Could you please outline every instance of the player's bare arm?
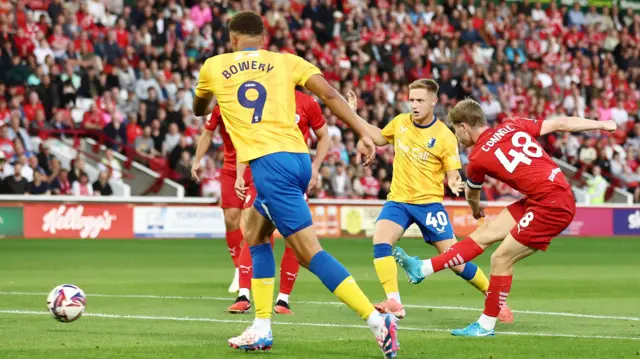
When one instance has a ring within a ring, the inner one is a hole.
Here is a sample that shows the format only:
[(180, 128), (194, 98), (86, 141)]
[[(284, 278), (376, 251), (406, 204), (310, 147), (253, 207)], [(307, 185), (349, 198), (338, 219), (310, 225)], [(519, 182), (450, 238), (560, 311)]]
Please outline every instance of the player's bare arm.
[(236, 180), (234, 188), (238, 197), (243, 200), (246, 198), (246, 193), (248, 189), (245, 183), (244, 174), (249, 164), (241, 162), (238, 159), (236, 166)]
[[(380, 147), (387, 146), (388, 142), (382, 135), (381, 129), (375, 126), (371, 125), (367, 123), (367, 127), (369, 131), (369, 134), (376, 145)], [(357, 96), (351, 89), (347, 94), (347, 100), (349, 105), (354, 112), (357, 110)]]
[(305, 87), (317, 96), (330, 108), (333, 113), (348, 124), (358, 135), (363, 144), (357, 150), (365, 156), (365, 164), (371, 163), (375, 157), (375, 145), (368, 130), (368, 124), (351, 109), (349, 105), (336, 89), (328, 84), (322, 75), (317, 74), (310, 77), (305, 83)]
[(560, 117), (552, 119), (546, 120), (542, 122), (540, 135), (545, 135), (554, 132), (580, 132), (594, 130), (602, 130), (610, 132), (614, 132), (617, 128), (616, 122), (611, 120), (607, 121), (600, 121), (587, 119), (579, 117)]
[(195, 116), (207, 116), (211, 111), (210, 105), (214, 96), (212, 88), (213, 82), (213, 72), (211, 59), (208, 59), (203, 65), (200, 70), (198, 77), (198, 82), (195, 90), (195, 94), (193, 104), (193, 111)]
[(199, 97), (198, 96), (194, 96), (193, 107), (193, 111), (195, 116), (205, 116), (209, 115), (211, 111), (210, 110), (211, 98), (208, 99)]
[(312, 174), (311, 179), (309, 183), (308, 190), (316, 189), (315, 188), (319, 173), (319, 170), (327, 155), (330, 147), (330, 142), (327, 125), (326, 124), (319, 129), (313, 131), (318, 139), (318, 144), (316, 150), (316, 154), (314, 160), (312, 164)]
[(467, 185), (465, 189), (465, 194), (467, 202), (471, 208), (473, 213), (474, 219), (478, 220), (485, 217), (484, 210), (484, 206), (480, 203), (481, 190), (471, 188)]
[(198, 172), (200, 167), (200, 163), (204, 155), (207, 151), (212, 141), (213, 135), (213, 131), (208, 130), (204, 130), (198, 141), (196, 152), (193, 162), (191, 170), (192, 177), (199, 182)]
[(460, 193), (464, 191), (465, 186), (461, 176), (458, 170), (457, 169), (455, 170), (451, 170), (446, 172), (448, 186), (455, 196), (459, 196)]

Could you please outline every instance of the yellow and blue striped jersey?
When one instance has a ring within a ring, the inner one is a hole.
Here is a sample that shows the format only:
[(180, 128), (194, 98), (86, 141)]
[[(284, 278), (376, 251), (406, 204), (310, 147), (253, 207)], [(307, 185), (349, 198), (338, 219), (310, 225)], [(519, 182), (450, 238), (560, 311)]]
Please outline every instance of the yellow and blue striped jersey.
[(308, 148), (296, 123), (296, 114), (295, 89), (297, 85), (303, 86), (312, 75), (321, 74), (318, 68), (298, 56), (254, 49), (217, 55), (207, 60), (200, 70), (196, 93), (198, 97), (208, 99), (215, 96), (221, 109), (222, 118), (236, 150), (239, 162), (246, 162), (275, 152), (308, 153)]
[(397, 116), (382, 129), (382, 134), (388, 142), (394, 145), (395, 155), (391, 188), (387, 200), (412, 204), (423, 204), (439, 202), (443, 200), (444, 192), (443, 181), (447, 171), (461, 169), (461, 163), (458, 150), (458, 142), (452, 131), (443, 123), (435, 118), (429, 125), (421, 126), (414, 123), (411, 114), (405, 113)]

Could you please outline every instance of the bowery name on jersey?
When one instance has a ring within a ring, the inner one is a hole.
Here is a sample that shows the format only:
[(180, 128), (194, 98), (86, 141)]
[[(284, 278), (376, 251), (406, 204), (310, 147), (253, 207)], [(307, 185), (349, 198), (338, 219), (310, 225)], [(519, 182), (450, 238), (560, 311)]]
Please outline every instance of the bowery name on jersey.
[(230, 66), (221, 73), (227, 79), (231, 78), (235, 74), (249, 70), (255, 70), (262, 71), (268, 73), (273, 70), (275, 66), (271, 64), (260, 63), (257, 61), (254, 60), (250, 61), (245, 61), (234, 64)]
[(496, 131), (490, 139), (482, 146), (482, 150), (486, 152), (489, 152), (493, 146), (497, 143), (507, 134), (516, 130), (509, 125), (506, 126)]

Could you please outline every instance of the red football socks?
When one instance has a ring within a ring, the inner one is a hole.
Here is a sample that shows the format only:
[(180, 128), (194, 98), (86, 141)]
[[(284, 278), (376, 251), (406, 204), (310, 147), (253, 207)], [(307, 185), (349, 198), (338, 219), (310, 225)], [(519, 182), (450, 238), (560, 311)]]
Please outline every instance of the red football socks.
[(238, 264), (241, 250), (241, 244), (243, 240), (243, 235), (242, 230), (238, 229), (230, 232), (226, 232), (226, 240), (227, 246), (235, 267), (238, 268), (239, 262)]
[(239, 259), (239, 263), (238, 267), (239, 269), (239, 287), (242, 289), (251, 289), (252, 267), (252, 260), (250, 250), (248, 245), (245, 240), (245, 243), (243, 244)]
[(291, 294), (295, 281), (296, 281), (300, 266), (295, 254), (292, 248), (287, 247), (284, 252), (281, 263), (280, 282), (280, 288), (279, 293), (288, 295)]
[(433, 267), (433, 273), (437, 272), (447, 268), (453, 267), (470, 261), (483, 253), (483, 249), (469, 237), (455, 244), (445, 252), (431, 259), (431, 263)]
[[(252, 267), (252, 262), (251, 253), (248, 245), (245, 240), (242, 246), (239, 257), (238, 265), (239, 271), (239, 287), (242, 289), (251, 289)], [(273, 250), (274, 242), (274, 236), (272, 235), (270, 239), (271, 244)], [(285, 253), (286, 256), (286, 250)], [(283, 259), (284, 262), (284, 256)]]
[(509, 294), (512, 282), (512, 276), (501, 276), (491, 275), (490, 282), (485, 301), (485, 308), (483, 314), (490, 317), (498, 317), (501, 308), (505, 305), (508, 294)]

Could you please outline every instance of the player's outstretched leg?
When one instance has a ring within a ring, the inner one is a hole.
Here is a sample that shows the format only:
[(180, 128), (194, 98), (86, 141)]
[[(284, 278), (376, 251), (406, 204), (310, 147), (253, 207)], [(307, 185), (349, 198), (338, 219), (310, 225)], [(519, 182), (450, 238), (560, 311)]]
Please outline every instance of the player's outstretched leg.
[(241, 250), (241, 244), (243, 241), (243, 234), (240, 227), (241, 212), (241, 208), (226, 208), (223, 209), (225, 221), (225, 225), (227, 230), (225, 238), (229, 252), (233, 261), (235, 270), (234, 277), (228, 291), (231, 293), (236, 293), (239, 288), (239, 258)]
[(421, 260), (417, 257), (411, 257), (401, 248), (397, 246), (394, 250), (394, 256), (397, 262), (405, 271), (409, 279), (410, 283), (417, 284), (430, 275), (446, 269), (461, 265), (472, 260), (481, 254), (492, 244), (505, 238), (516, 223), (508, 209), (504, 209), (493, 221), (486, 221), (468, 237), (450, 247), (443, 253), (430, 259), (425, 260)]
[(361, 318), (367, 322), (386, 358), (395, 358), (399, 347), (397, 337), (397, 318), (390, 314), (380, 314), (374, 307), (343, 265), (327, 252), (322, 249), (312, 226), (310, 226), (287, 237), (287, 241), (294, 250), (301, 265), (308, 269), (318, 277), (326, 287), (344, 303), (358, 314)]
[(451, 334), (455, 336), (470, 336), (474, 337), (493, 336), (495, 333), (495, 327), (496, 321), (501, 309), (504, 305), (509, 294), (512, 282), (512, 272), (514, 264), (536, 252), (536, 250), (525, 246), (518, 242), (509, 234), (500, 246), (499, 246), (493, 254), (491, 260), (492, 273), (489, 287), (485, 301), (485, 307), (483, 313), (477, 321), (462, 329), (453, 330)]
[(271, 329), (271, 321), (275, 275), (275, 262), (271, 245), (268, 240), (276, 227), (253, 208), (250, 208), (247, 215), (248, 223), (252, 223), (247, 228), (245, 237), (248, 242), (253, 266), (253, 277), (251, 281), (255, 308), (255, 316), (254, 323), (250, 326), (239, 336), (229, 339), (229, 346), (236, 349), (249, 350), (270, 350), (273, 340)]
[(299, 272), (300, 266), (295, 254), (294, 250), (287, 245), (282, 257), (280, 269), (280, 290), (274, 308), (275, 314), (290, 315), (294, 314), (292, 313), (289, 303), (289, 296), (291, 293)]
[[(451, 267), (450, 269), (460, 277), (466, 281), (486, 297), (489, 285), (489, 281), (483, 271), (476, 265), (472, 262), (468, 262), (458, 266)], [(498, 317), (500, 322), (508, 324), (513, 323), (513, 314), (505, 302)], [(457, 242), (455, 238), (445, 240), (432, 243), (439, 253), (445, 253), (449, 248)]]
[(394, 222), (386, 219), (379, 219), (376, 224), (376, 228), (373, 242), (374, 266), (379, 279), (385, 292), (387, 299), (380, 303), (373, 306), (381, 313), (390, 313), (401, 319), (405, 317), (406, 313), (401, 303), (397, 275), (397, 267), (392, 254), (392, 245), (396, 243), (404, 231), (403, 227)]

